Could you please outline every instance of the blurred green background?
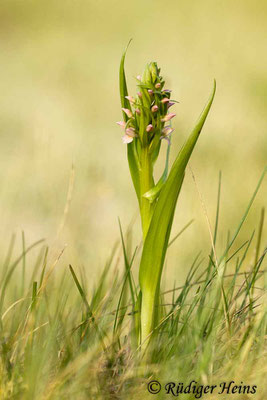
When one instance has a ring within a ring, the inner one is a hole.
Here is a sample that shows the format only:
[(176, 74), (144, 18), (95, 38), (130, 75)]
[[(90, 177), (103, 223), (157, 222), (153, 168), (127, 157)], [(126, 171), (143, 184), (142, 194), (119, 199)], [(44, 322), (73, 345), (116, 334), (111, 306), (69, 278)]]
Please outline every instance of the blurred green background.
[[(218, 82), (216, 98), (191, 163), (212, 223), (215, 215), (218, 175), (220, 169), (223, 175), (221, 222), (218, 247), (226, 243), (228, 228), (232, 232), (237, 225), (266, 163), (267, 153), (266, 114), (267, 76), (266, 28), (267, 2), (258, 0), (215, 1), (171, 0), (167, 2), (152, 0), (128, 2), (121, 0), (99, 1), (27, 1), (1, 0), (0, 9), (0, 150), (0, 170), (1, 254), (5, 252), (12, 233), (18, 234), (17, 247), (21, 247), (20, 231), (24, 230), (27, 244), (44, 236), (55, 255), (67, 244), (62, 264), (85, 265), (92, 278), (101, 270), (115, 240), (119, 235), (117, 217), (120, 217), (124, 230), (136, 214), (137, 204), (127, 165), (126, 149), (121, 140), (121, 130), (115, 124), (121, 117), (118, 88), (118, 70), (121, 54), (129, 39), (134, 38), (128, 52), (126, 66), (130, 94), (135, 92), (135, 76), (141, 73), (146, 63), (153, 60), (158, 62), (168, 88), (173, 89), (173, 97), (180, 102), (176, 107), (177, 116), (174, 122), (172, 160), (193, 126), (211, 90), (214, 77)], [(210, 245), (208, 228), (194, 183), (188, 170), (175, 218), (172, 236), (193, 217), (194, 223), (172, 247), (168, 259), (168, 276), (181, 281), (193, 258), (200, 250), (206, 259)], [(266, 206), (267, 188), (265, 180), (242, 232), (239, 243), (249, 237), (259, 220), (261, 207)], [(68, 214), (63, 229), (59, 230), (65, 209), (72, 163), (75, 170), (75, 180)], [(134, 233), (134, 244), (139, 243), (139, 221), (137, 217)], [(158, 174), (163, 164), (163, 156), (158, 170)]]

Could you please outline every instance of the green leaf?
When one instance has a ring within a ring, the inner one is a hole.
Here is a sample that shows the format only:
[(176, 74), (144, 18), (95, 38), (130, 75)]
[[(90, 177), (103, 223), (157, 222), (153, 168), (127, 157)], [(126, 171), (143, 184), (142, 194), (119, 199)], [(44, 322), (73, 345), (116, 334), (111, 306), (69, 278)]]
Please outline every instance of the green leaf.
[(149, 228), (144, 244), (139, 273), (139, 280), (142, 293), (141, 322), (141, 341), (144, 341), (154, 328), (155, 314), (155, 307), (158, 301), (160, 281), (171, 229), (176, 205), (178, 197), (183, 181), (186, 167), (212, 104), (216, 88), (216, 83), (214, 80), (214, 85), (212, 93), (196, 125), (191, 134), (177, 156), (175, 160), (167, 180), (162, 188), (158, 201), (156, 204)]
[[(137, 196), (139, 203), (140, 201), (140, 184), (138, 162), (138, 158), (136, 148), (136, 142), (135, 140), (127, 145), (127, 154), (129, 167), (132, 179)], [(120, 95), (121, 103), (122, 108), (127, 108), (131, 110), (131, 106), (129, 100), (124, 97), (129, 95), (128, 94), (126, 79), (124, 66), (126, 53), (131, 40), (130, 40), (122, 56), (120, 65), (119, 76)], [(126, 123), (128, 118), (124, 112), (123, 117)]]

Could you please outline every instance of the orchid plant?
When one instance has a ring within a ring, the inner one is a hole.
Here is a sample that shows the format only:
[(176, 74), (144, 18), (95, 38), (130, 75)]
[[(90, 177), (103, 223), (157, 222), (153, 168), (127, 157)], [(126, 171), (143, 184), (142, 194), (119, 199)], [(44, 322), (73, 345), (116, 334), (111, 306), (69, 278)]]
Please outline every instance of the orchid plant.
[[(215, 80), (211, 95), (195, 127), (178, 154), (168, 175), (168, 165), (172, 131), (171, 121), (177, 115), (169, 110), (177, 103), (171, 99), (171, 90), (163, 88), (165, 83), (160, 74), (160, 70), (155, 62), (149, 63), (145, 68), (143, 75), (137, 77), (137, 94), (134, 98), (128, 94), (124, 65), (126, 50), (122, 56), (119, 75), (120, 83), (120, 94), (123, 117), (123, 121), (116, 122), (124, 129), (123, 142), (127, 147), (128, 164), (139, 205), (143, 236), (143, 247), (139, 270), (139, 280), (140, 290), (135, 307), (138, 316), (135, 320), (139, 344), (146, 348), (155, 329), (159, 322), (160, 285), (162, 272), (169, 240), (176, 205), (183, 181), (186, 167), (208, 114), (214, 98), (216, 87)], [(154, 180), (153, 170), (159, 155), (163, 139), (167, 141), (167, 150), (165, 167), (162, 175), (157, 184)]]

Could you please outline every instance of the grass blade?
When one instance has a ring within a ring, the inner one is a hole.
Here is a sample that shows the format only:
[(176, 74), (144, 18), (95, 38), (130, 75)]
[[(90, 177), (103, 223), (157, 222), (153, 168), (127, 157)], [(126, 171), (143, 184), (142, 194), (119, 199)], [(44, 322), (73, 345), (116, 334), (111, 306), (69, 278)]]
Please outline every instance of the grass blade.
[(102, 347), (105, 352), (106, 348), (104, 341), (103, 336), (103, 335), (98, 325), (95, 320), (94, 316), (83, 289), (82, 288), (76, 275), (71, 265), (69, 265), (69, 268), (74, 281), (78, 290), (80, 294), (87, 311), (87, 318), (90, 318), (92, 322), (99, 337)]

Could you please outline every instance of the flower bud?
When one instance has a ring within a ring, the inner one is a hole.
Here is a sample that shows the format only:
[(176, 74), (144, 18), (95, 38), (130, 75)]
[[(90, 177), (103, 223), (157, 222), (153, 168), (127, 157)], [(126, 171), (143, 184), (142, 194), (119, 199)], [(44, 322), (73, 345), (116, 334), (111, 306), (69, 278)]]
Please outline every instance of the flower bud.
[(157, 63), (153, 62), (152, 62), (148, 64), (147, 65), (143, 74), (143, 76), (142, 80), (144, 84), (150, 86), (150, 85), (154, 85), (156, 82), (160, 80), (159, 71), (160, 73), (160, 71), (157, 66)]
[(162, 122), (166, 122), (170, 120), (177, 115), (175, 113), (171, 113), (166, 115), (165, 116), (165, 117), (161, 119)]
[(131, 111), (130, 110), (126, 108), (122, 108), (122, 109), (128, 117), (128, 118), (132, 118), (132, 116), (133, 116)]
[(153, 94), (153, 90), (149, 89), (148, 88), (148, 92), (151, 97)]
[(153, 62), (152, 61), (149, 65), (149, 68), (151, 76), (152, 81), (154, 84), (157, 80), (159, 73), (158, 66), (157, 68), (157, 63)]
[(122, 127), (125, 128), (126, 124), (124, 121), (119, 121), (115, 123)]
[(152, 124), (149, 124), (146, 128), (146, 132), (148, 132), (148, 133), (152, 131), (154, 130), (152, 129), (154, 129)]
[(175, 130), (169, 126), (167, 126), (162, 129), (162, 133), (164, 137), (169, 135)]
[(125, 132), (125, 134), (122, 138), (123, 143), (127, 144), (132, 142), (134, 137), (138, 136), (137, 135), (134, 128), (132, 127), (128, 127)]
[(174, 102), (169, 102), (167, 106), (169, 108), (175, 104)]
[(138, 97), (141, 98), (142, 98), (142, 94), (139, 90), (139, 92), (137, 92)]
[(137, 80), (141, 81), (142, 79), (141, 75), (139, 75), (135, 78), (137, 78)]
[(160, 89), (161, 87), (161, 83), (157, 83), (155, 86), (156, 89)]
[(124, 97), (132, 103), (136, 102), (135, 101), (135, 99), (131, 96), (126, 96)]
[(158, 111), (159, 107), (157, 105), (153, 105), (151, 108), (151, 110), (153, 113)]
[(140, 109), (138, 108), (136, 108), (135, 111), (139, 116), (141, 113)]
[(135, 129), (131, 127), (130, 127), (126, 129), (126, 133), (127, 135), (132, 137), (136, 137)]
[(167, 103), (169, 102), (169, 98), (165, 97), (160, 101), (164, 104)]

